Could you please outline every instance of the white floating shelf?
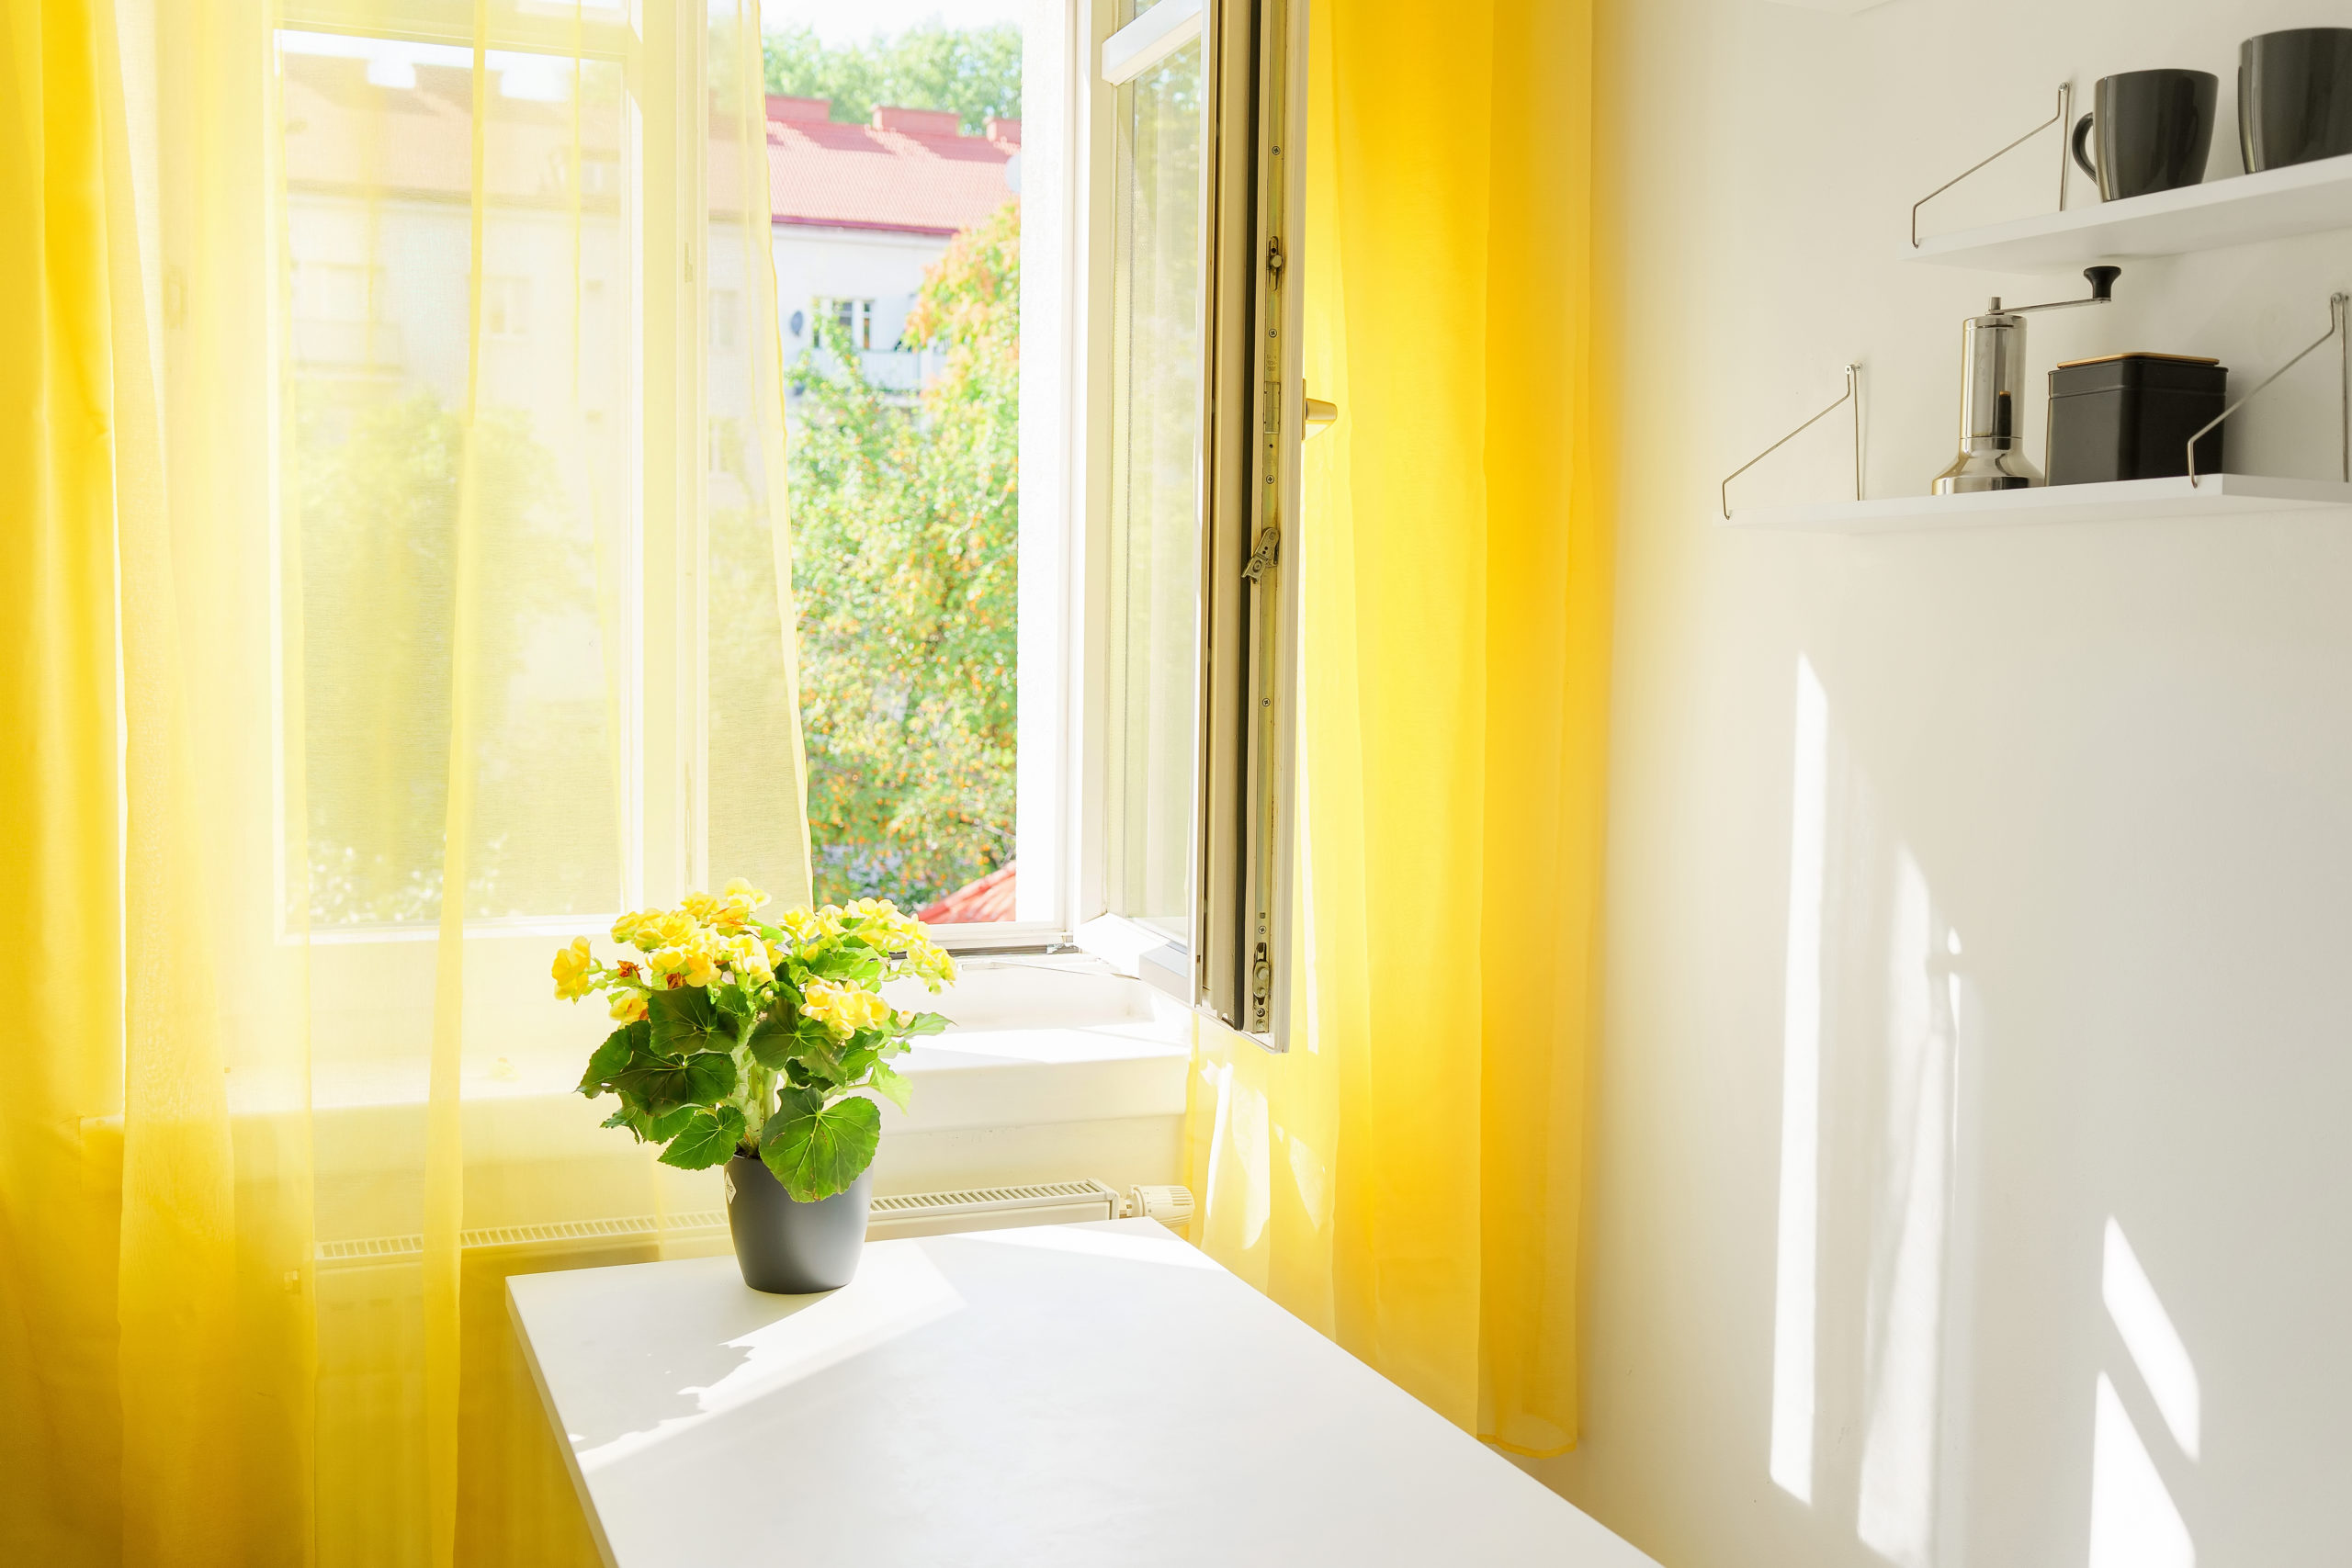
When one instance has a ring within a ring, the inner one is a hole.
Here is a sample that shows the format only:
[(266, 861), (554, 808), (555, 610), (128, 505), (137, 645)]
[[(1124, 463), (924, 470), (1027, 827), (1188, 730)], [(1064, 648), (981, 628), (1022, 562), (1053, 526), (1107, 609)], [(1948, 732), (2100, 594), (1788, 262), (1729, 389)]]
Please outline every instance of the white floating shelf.
[(2003, 527), (2180, 516), (2233, 516), (2264, 513), (2352, 510), (2352, 483), (2233, 474), (2203, 476), (2193, 490), (2186, 477), (2058, 486), (1947, 496), (1923, 495), (1735, 511), (1724, 526), (1746, 529), (1860, 534), (1903, 533), (1934, 529)]
[(2169, 255), (2352, 227), (2352, 154), (2107, 203), (2086, 198), (2084, 205), (2058, 212), (1935, 236), (1902, 253), (1915, 262), (1993, 271), (2030, 272), (2085, 265), (2104, 260)]

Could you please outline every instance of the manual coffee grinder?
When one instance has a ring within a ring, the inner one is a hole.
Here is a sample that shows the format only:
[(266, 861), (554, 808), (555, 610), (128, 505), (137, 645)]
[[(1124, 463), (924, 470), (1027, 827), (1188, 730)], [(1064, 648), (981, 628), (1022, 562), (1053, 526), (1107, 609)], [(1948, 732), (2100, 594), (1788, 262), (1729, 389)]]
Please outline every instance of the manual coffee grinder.
[(2043, 483), (2043, 477), (2025, 457), (2020, 421), (2025, 372), (2027, 313), (2111, 302), (2112, 287), (2121, 269), (2112, 265), (2094, 265), (2084, 271), (2092, 289), (2089, 297), (2007, 309), (1997, 296), (1992, 299), (1986, 312), (1963, 320), (1961, 454), (1934, 481), (1934, 494), (1952, 494), (2025, 488)]

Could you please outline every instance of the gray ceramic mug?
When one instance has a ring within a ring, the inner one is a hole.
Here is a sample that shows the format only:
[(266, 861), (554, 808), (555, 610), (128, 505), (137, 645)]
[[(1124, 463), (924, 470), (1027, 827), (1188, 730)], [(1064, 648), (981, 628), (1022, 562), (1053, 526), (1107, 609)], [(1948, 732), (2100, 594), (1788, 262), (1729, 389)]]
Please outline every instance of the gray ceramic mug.
[(2273, 32), (2247, 39), (2241, 43), (2238, 79), (2239, 130), (2245, 167), (2249, 174), (2352, 152), (2352, 28), (2311, 28)]
[[(2072, 150), (2075, 162), (2097, 181), (2103, 200), (2115, 200), (2200, 183), (2210, 150), (2218, 95), (2218, 78), (2211, 73), (2168, 68), (2123, 73), (2099, 79), (2095, 88), (2095, 113), (2084, 116), (2073, 130)], [(2096, 163), (2086, 152), (2086, 138), (2095, 136)]]

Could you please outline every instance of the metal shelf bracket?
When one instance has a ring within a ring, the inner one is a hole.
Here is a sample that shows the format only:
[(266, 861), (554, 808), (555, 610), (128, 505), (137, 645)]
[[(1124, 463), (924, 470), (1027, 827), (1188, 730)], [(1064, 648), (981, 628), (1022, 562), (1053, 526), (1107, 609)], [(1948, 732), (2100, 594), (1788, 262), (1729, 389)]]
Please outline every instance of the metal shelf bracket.
[(2352, 333), (2346, 330), (2348, 296), (2342, 291), (2330, 295), (2330, 328), (2322, 337), (2304, 348), (2194, 434), (2188, 441), (2187, 473), (2193, 489), (2199, 484), (2195, 445), (2312, 353), (2334, 338), (2340, 344), (2339, 385), (2340, 407), (2340, 477), (2344, 482), (2352, 483)]
[(2058, 85), (2055, 113), (1994, 153), (1978, 162), (1916, 202), (1911, 209), (1910, 243), (1915, 251), (1921, 243), (1917, 222), (1920, 209), (1927, 204), (2041, 132), (2054, 125), (2060, 128), (2058, 162), (2060, 172), (2058, 186), (2058, 211), (2064, 211), (2068, 170), (2068, 146), (2065, 127), (2072, 111), (2072, 81)]
[(1728, 501), (1728, 487), (1731, 482), (1839, 407), (1850, 401), (1853, 406), (1853, 463), (1855, 501), (1863, 500), (1860, 422), (1860, 375), (1862, 367), (1859, 360), (1844, 366), (1845, 389), (1840, 397), (1729, 474), (1721, 483), (1719, 497), (1724, 520), (1728, 521), (1731, 515)]

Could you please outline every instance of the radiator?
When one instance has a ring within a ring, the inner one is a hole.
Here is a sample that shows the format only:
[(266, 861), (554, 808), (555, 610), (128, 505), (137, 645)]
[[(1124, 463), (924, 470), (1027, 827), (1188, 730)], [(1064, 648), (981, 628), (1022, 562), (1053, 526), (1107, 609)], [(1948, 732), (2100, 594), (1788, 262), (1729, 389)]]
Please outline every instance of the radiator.
[[(868, 1240), (1126, 1217), (1151, 1217), (1174, 1229), (1191, 1219), (1193, 1195), (1182, 1186), (1137, 1186), (1123, 1196), (1102, 1181), (1086, 1179), (882, 1196), (872, 1200)], [(723, 1208), (656, 1215), (640, 1215), (467, 1230), (459, 1237), (466, 1251), (509, 1249), (572, 1253), (724, 1241), (729, 1230)], [(316, 1260), (325, 1269), (394, 1264), (422, 1257), (422, 1235), (320, 1242)]]

